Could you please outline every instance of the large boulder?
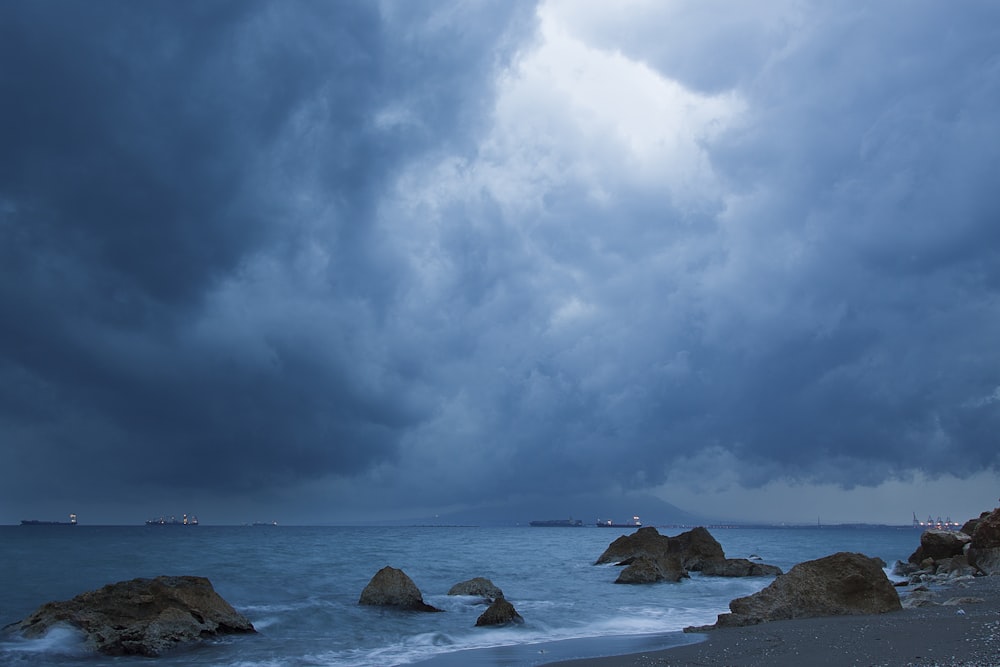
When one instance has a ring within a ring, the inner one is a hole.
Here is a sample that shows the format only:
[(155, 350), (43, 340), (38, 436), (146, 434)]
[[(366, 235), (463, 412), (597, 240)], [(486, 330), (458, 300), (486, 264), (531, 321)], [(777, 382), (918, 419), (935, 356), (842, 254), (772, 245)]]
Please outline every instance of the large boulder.
[[(645, 576), (656, 577), (656, 562), (667, 572), (674, 569), (674, 559), (679, 563), (681, 571), (700, 571), (704, 574), (716, 576), (772, 576), (782, 573), (779, 568), (742, 559), (727, 559), (719, 542), (703, 527), (697, 527), (673, 537), (661, 535), (654, 527), (642, 527), (632, 534), (618, 537), (598, 558), (594, 564), (616, 563), (634, 566), (636, 572), (626, 575), (630, 583), (645, 583)], [(672, 574), (664, 579), (654, 579), (677, 581)]]
[(442, 611), (424, 602), (420, 591), (411, 579), (401, 570), (387, 566), (377, 572), (364, 589), (359, 599), (359, 605), (387, 606), (414, 611), (438, 612)]
[(625, 566), (614, 583), (625, 584), (638, 584), (655, 583), (664, 581), (677, 582), (690, 576), (682, 566), (679, 558), (675, 555), (668, 554), (663, 556), (655, 556), (641, 555), (624, 561)]
[(994, 510), (987, 515), (980, 518), (973, 534), (967, 554), (969, 564), (980, 573), (989, 574), (1000, 574), (1000, 508)]
[(972, 538), (964, 532), (934, 529), (928, 529), (921, 534), (920, 545), (908, 559), (910, 563), (919, 564), (928, 558), (936, 561), (946, 559), (963, 554), (965, 546), (971, 542)]
[(692, 571), (703, 571), (706, 563), (722, 561), (726, 558), (721, 544), (703, 527), (697, 527), (673, 537), (668, 538), (670, 545), (670, 552), (678, 554), (681, 558), (684, 567)]
[(901, 609), (899, 596), (882, 569), (882, 561), (861, 554), (841, 552), (833, 555), (796, 565), (788, 573), (779, 576), (766, 588), (751, 596), (734, 599), (730, 604), (731, 613), (719, 615), (715, 627), (743, 626), (784, 619), (825, 616), (884, 613)]
[(491, 626), (504, 625), (512, 623), (523, 623), (523, 619), (518, 613), (512, 604), (500, 596), (479, 617), (476, 622), (475, 626)]
[(29, 638), (42, 636), (56, 624), (67, 624), (82, 631), (87, 647), (108, 655), (132, 655), (155, 656), (180, 644), (218, 635), (255, 632), (254, 625), (217, 594), (207, 578), (192, 576), (161, 576), (153, 579), (139, 578), (107, 585), (97, 590), (83, 593), (67, 601), (47, 603), (23, 620), (13, 625), (14, 630)]
[(476, 577), (456, 584), (449, 589), (448, 595), (478, 596), (492, 601), (504, 597), (503, 591), (490, 580), (483, 577)]

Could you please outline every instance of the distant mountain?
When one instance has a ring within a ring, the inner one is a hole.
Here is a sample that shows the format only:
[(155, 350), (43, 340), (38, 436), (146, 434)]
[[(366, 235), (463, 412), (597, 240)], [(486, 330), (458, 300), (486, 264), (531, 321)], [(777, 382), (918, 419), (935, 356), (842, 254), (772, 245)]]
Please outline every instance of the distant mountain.
[(526, 525), (532, 520), (565, 519), (571, 518), (583, 520), (585, 526), (594, 526), (598, 520), (612, 520), (617, 523), (629, 521), (637, 514), (644, 525), (700, 525), (708, 522), (705, 518), (691, 513), (649, 494), (615, 494), (609, 495), (583, 494), (570, 497), (525, 499), (497, 505), (475, 507), (427, 518), (381, 523), (404, 524), (453, 525)]

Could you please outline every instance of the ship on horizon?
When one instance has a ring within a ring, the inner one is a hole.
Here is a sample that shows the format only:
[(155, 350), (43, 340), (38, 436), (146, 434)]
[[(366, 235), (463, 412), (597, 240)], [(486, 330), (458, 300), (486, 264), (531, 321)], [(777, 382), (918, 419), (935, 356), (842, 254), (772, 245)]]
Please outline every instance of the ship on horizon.
[(20, 522), (22, 526), (39, 526), (44, 525), (48, 526), (52, 525), (67, 526), (77, 526), (77, 516), (75, 513), (69, 515), (69, 522), (56, 521), (38, 520), (37, 519), (23, 520)]
[(197, 516), (193, 515), (183, 514), (181, 520), (176, 519), (176, 517), (172, 515), (168, 518), (163, 516), (153, 519), (146, 520), (144, 525), (151, 526), (197, 526), (199, 522)]
[(638, 528), (642, 527), (642, 523), (640, 520), (639, 516), (633, 516), (631, 522), (621, 523), (616, 523), (609, 519), (607, 520), (598, 520), (596, 524), (598, 527), (621, 528)]
[(568, 519), (559, 519), (537, 520), (533, 520), (529, 522), (529, 525), (535, 527), (583, 527), (583, 521), (570, 518)]

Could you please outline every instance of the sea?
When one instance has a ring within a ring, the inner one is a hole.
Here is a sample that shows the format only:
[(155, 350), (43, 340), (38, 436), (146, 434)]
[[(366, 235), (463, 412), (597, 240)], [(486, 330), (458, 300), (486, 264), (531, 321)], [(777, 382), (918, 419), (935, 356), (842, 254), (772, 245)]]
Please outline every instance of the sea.
[[(46, 601), (64, 600), (113, 582), (162, 575), (208, 576), (217, 592), (252, 622), (259, 633), (210, 640), (157, 657), (156, 666), (281, 667), (285, 666), (362, 667), (417, 665), (424, 667), (528, 667), (563, 660), (650, 651), (695, 641), (700, 637), (682, 632), (684, 626), (712, 624), (733, 598), (753, 594), (773, 579), (693, 576), (679, 583), (616, 585), (617, 566), (592, 564), (614, 539), (634, 529), (586, 527), (483, 527), (453, 526), (373, 527), (201, 526), (0, 526), (0, 627), (21, 620)], [(889, 566), (908, 557), (918, 545), (920, 532), (909, 527), (816, 526), (812, 527), (708, 527), (730, 558), (755, 556), (786, 571), (797, 563), (845, 550), (881, 557)], [(0, 665), (122, 666), (155, 664), (149, 658), (100, 656), (83, 650), (79, 636), (67, 627), (31, 640), (0, 631)], [(418, 613), (357, 605), (359, 596), (373, 575), (386, 564), (403, 570), (420, 589), (425, 600), (445, 613)], [(524, 619), (523, 624), (495, 628), (474, 627), (485, 607), (477, 598), (446, 595), (453, 584), (479, 576), (493, 580)], [(684, 527), (659, 527), (661, 534), (678, 535)]]

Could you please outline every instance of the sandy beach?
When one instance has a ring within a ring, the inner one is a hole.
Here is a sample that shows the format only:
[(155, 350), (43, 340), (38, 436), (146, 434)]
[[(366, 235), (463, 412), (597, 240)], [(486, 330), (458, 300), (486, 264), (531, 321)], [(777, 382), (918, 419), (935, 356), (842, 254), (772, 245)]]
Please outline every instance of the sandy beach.
[(1000, 666), (1000, 576), (991, 576), (933, 589), (930, 600), (938, 604), (872, 616), (845, 616), (788, 620), (741, 628), (723, 628), (704, 633), (705, 641), (660, 651), (551, 663), (563, 667), (637, 667), (670, 666), (780, 667), (861, 665), (868, 666)]

